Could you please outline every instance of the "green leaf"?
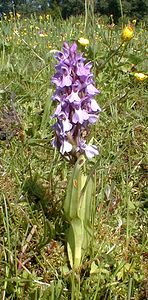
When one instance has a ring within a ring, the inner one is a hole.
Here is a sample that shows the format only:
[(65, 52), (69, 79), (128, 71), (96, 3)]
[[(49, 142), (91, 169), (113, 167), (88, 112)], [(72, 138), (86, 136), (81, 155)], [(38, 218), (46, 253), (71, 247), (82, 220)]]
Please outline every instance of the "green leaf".
[(91, 274), (92, 274), (100, 272), (100, 268), (96, 265), (94, 261), (93, 261), (91, 265), (90, 275)]
[(137, 65), (144, 61), (145, 58), (141, 55), (142, 56), (135, 55), (137, 54), (129, 53), (127, 56), (129, 60), (130, 63), (136, 65)]
[(129, 199), (128, 204), (130, 210), (135, 210), (135, 204), (131, 201)]
[(80, 264), (83, 257), (88, 249), (93, 232), (92, 228), (93, 216), (94, 214), (93, 207), (95, 207), (93, 202), (95, 191), (95, 187), (94, 176), (87, 175), (89, 176), (84, 175), (82, 171), (82, 167), (84, 166), (85, 160), (84, 156), (81, 156), (76, 163), (72, 172), (70, 180), (68, 185), (67, 194), (64, 203), (64, 210), (66, 218), (70, 221), (70, 226), (67, 241), (67, 246), (68, 256), (70, 263), (71, 267), (78, 267)]
[(93, 176), (92, 175), (89, 179), (86, 189), (86, 202), (85, 217), (85, 221), (87, 224), (91, 221), (93, 216), (91, 215), (94, 213), (93, 208), (94, 204), (95, 190), (95, 181)]
[(69, 221), (78, 216), (77, 210), (78, 211), (80, 197), (81, 191), (83, 187), (84, 181), (84, 176), (83, 178), (81, 169), (85, 162), (85, 158), (84, 156), (80, 156), (75, 165), (72, 172), (67, 189), (67, 193), (65, 199), (63, 207), (64, 209), (65, 215)]
[(48, 94), (49, 94), (45, 103), (43, 116), (42, 119), (40, 129), (42, 133), (42, 138), (46, 137), (46, 136), (47, 132), (46, 134), (47, 125), (49, 121), (49, 117), (51, 108), (52, 101), (49, 99), (52, 94), (52, 90), (50, 89), (49, 88)]
[(86, 251), (89, 245), (93, 232), (92, 227), (93, 227), (92, 225), (94, 214), (95, 213), (93, 208), (95, 207), (94, 204), (94, 198), (95, 184), (93, 176), (92, 175), (89, 179), (89, 181), (86, 180), (87, 186), (86, 184), (84, 195), (82, 192), (82, 200), (83, 202), (81, 207), (80, 205), (79, 214), (79, 215), (82, 221), (83, 219), (83, 239), (82, 248), (85, 252)]
[(81, 262), (82, 252), (83, 233), (83, 226), (82, 222), (79, 218), (75, 218), (71, 223), (70, 226), (67, 241), (67, 246), (68, 256), (70, 264), (71, 267), (78, 268)]

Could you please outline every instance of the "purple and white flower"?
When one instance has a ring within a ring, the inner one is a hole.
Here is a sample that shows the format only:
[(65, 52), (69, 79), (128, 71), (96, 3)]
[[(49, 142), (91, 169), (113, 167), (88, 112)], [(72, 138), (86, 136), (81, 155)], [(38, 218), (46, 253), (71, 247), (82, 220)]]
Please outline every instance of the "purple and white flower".
[(94, 156), (98, 154), (97, 146), (93, 145), (86, 144), (86, 140), (87, 136), (83, 137), (83, 132), (88, 132), (88, 128), (90, 124), (94, 124), (97, 120), (99, 114), (101, 110), (99, 106), (94, 98), (99, 92), (94, 85), (93, 76), (91, 72), (92, 65), (91, 62), (85, 63), (85, 59), (82, 55), (77, 52), (77, 44), (74, 42), (71, 47), (65, 42), (63, 46), (63, 52), (57, 52), (55, 57), (58, 61), (58, 65), (56, 65), (56, 74), (53, 76), (52, 81), (56, 86), (56, 90), (52, 98), (52, 99), (58, 103), (57, 107), (53, 115), (57, 120), (53, 127), (55, 133), (55, 137), (53, 141), (53, 146), (57, 148), (61, 154), (69, 157), (69, 159), (76, 158), (83, 153), (90, 159)]

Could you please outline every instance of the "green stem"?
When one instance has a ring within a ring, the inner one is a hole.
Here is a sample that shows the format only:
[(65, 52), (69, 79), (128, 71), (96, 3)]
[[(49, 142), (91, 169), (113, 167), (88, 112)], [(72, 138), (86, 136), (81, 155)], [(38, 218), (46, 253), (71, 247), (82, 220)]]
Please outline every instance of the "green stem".
[(110, 60), (111, 59), (116, 55), (121, 47), (122, 47), (123, 43), (123, 41), (115, 51), (113, 51), (113, 52), (106, 60), (101, 67), (102, 70), (105, 66)]
[[(79, 300), (80, 284), (80, 276), (79, 274), (75, 274), (75, 269), (73, 268), (71, 276), (71, 284), (72, 288), (71, 293), (71, 300)], [(77, 275), (77, 279), (76, 277)]]
[(72, 270), (71, 279), (71, 300), (74, 300), (75, 288), (74, 275), (74, 270)]
[(127, 300), (130, 300), (131, 298), (132, 287), (133, 279), (131, 278), (130, 277), (129, 282), (128, 291)]
[(120, 62), (127, 47), (127, 42), (124, 47), (120, 57), (118, 63)]

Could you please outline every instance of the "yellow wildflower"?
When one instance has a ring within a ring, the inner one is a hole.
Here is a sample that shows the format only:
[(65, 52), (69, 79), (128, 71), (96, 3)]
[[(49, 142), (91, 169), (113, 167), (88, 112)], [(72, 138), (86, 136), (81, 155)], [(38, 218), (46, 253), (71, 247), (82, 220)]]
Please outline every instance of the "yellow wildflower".
[(18, 30), (15, 29), (13, 33), (15, 36), (15, 34), (19, 36), (19, 34)]
[(11, 20), (13, 17), (13, 12), (10, 11), (9, 13)]
[(148, 79), (148, 75), (147, 75), (143, 73), (134, 73), (134, 77), (139, 81), (143, 81), (147, 79)]
[(36, 49), (36, 48), (38, 44), (37, 42), (34, 42), (33, 48)]
[(42, 37), (47, 37), (49, 35), (42, 30), (39, 31), (39, 36)]
[(125, 26), (123, 30), (122, 31), (121, 38), (123, 42), (125, 42), (129, 41), (133, 38), (134, 34), (134, 25), (132, 24), (128, 24), (130, 25)]
[(19, 13), (16, 13), (16, 16), (19, 20), (21, 16)]
[(85, 47), (89, 45), (89, 40), (85, 38), (81, 37), (78, 39), (79, 44), (80, 44)]
[(49, 35), (41, 33), (38, 35), (41, 37), (47, 37)]

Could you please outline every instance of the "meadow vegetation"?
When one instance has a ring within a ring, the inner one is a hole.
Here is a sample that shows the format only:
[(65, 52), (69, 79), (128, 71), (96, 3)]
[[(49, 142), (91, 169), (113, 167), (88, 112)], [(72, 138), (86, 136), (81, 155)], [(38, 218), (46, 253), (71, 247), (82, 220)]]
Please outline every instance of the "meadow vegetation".
[[(96, 15), (93, 22), (85, 22), (84, 16), (72, 17), (66, 20), (53, 20), (50, 15), (21, 18), (19, 13), (15, 17), (11, 13), (8, 18), (5, 14), (0, 21), (0, 55), (1, 59), (0, 70), (0, 203), (0, 285), (1, 299), (40, 300), (50, 299), (117, 300), (146, 300), (148, 296), (148, 287), (147, 278), (148, 274), (147, 237), (147, 208), (146, 183), (147, 163), (146, 159), (147, 135), (146, 128), (147, 106), (148, 69), (146, 57), (148, 55), (147, 32), (144, 22), (139, 23), (135, 28), (134, 37), (124, 43), (121, 41), (122, 23), (117, 26), (108, 20)], [(94, 138), (100, 154), (90, 162), (90, 168), (96, 168), (96, 209), (94, 229), (94, 237), (89, 251), (74, 278), (69, 265), (65, 248), (65, 233), (68, 225), (64, 218), (62, 205), (71, 167), (52, 146), (53, 133), (52, 128), (53, 120), (51, 116), (55, 108), (51, 98), (55, 90), (51, 82), (56, 62), (54, 58), (54, 52), (61, 49), (64, 41), (70, 42), (78, 41), (80, 37), (88, 38), (89, 43), (86, 47), (78, 43), (79, 51), (84, 53), (88, 61), (93, 61), (93, 72), (95, 76), (95, 85), (102, 92), (95, 98), (102, 109), (99, 121), (92, 129), (90, 137)], [(137, 72), (144, 74), (145, 78), (136, 76)]]

